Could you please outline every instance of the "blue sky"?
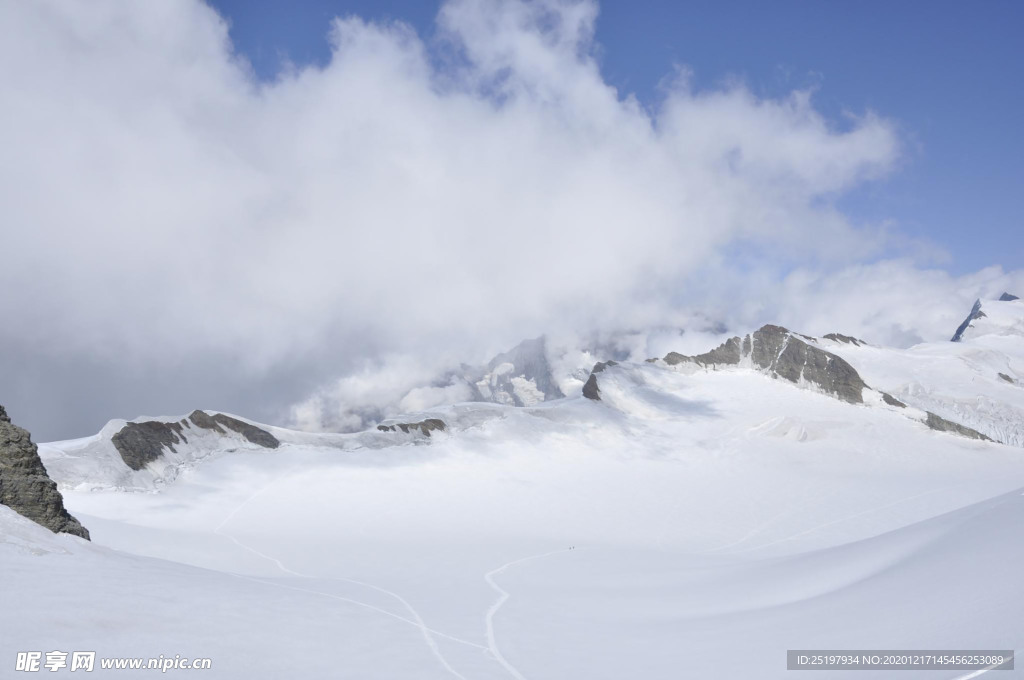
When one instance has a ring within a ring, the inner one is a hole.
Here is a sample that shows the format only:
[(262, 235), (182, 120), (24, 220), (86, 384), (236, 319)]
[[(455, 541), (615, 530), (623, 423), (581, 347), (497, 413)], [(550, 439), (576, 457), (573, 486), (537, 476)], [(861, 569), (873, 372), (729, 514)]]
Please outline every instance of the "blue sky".
[[(1014, 270), (1024, 258), (1024, 140), (1019, 119), (1024, 108), (1024, 3), (1012, 1), (960, 2), (716, 2), (705, 0), (682, 3), (655, 0), (603, 1), (596, 33), (605, 80), (653, 107), (659, 99), (659, 82), (679, 63), (692, 68), (697, 87), (712, 87), (732, 78), (742, 78), (756, 94), (771, 96), (814, 85), (816, 107), (842, 127), (845, 112), (863, 113), (868, 108), (897, 123), (903, 145), (903, 163), (892, 176), (857, 189), (842, 199), (841, 207), (854, 217), (872, 221), (892, 219), (902, 236), (934, 242), (952, 259), (935, 262), (957, 275), (995, 263)], [(429, 41), (439, 3), (404, 0), (307, 0), (288, 4), (271, 0), (211, 0), (211, 4), (231, 22), (231, 35), (237, 49), (248, 57), (260, 78), (273, 79), (285, 56), (295, 64), (323, 64), (330, 58), (326, 34), (330, 18), (354, 14), (372, 20), (398, 19), (410, 24)]]

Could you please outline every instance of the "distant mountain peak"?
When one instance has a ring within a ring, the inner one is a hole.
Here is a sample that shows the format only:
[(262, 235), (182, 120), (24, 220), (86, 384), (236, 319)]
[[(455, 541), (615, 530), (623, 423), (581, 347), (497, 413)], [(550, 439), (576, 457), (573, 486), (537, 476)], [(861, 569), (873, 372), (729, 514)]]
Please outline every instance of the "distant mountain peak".
[(980, 298), (976, 300), (969, 314), (956, 330), (950, 341), (954, 342), (961, 342), (967, 339), (987, 335), (1024, 335), (1024, 306), (1017, 296), (1005, 292), (996, 300), (991, 300), (984, 301)]
[(475, 390), (477, 400), (517, 406), (529, 406), (540, 402), (565, 397), (554, 378), (547, 357), (546, 338), (542, 336), (537, 338), (524, 340), (513, 348), (496, 356), (488, 363), (485, 370), (465, 376)]
[(971, 327), (972, 322), (986, 316), (982, 309), (981, 299), (979, 297), (975, 302), (970, 313), (956, 330), (951, 340), (953, 342), (958, 342), (962, 341), (964, 333)]
[(251, 443), (266, 448), (278, 448), (279, 442), (273, 435), (255, 426), (224, 414), (216, 413), (212, 415), (200, 410), (195, 410), (188, 417), (175, 422), (152, 421), (128, 422), (110, 439), (126, 465), (134, 471), (138, 471), (161, 458), (165, 451), (176, 453), (175, 446), (188, 445), (191, 432), (205, 430), (227, 436), (229, 429)]

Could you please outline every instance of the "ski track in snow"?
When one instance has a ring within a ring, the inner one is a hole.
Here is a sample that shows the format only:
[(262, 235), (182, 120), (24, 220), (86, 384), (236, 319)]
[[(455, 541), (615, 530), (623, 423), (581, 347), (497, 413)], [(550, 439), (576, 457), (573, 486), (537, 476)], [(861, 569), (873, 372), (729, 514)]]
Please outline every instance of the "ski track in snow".
[[(489, 648), (447, 634), (428, 627), (419, 613), (407, 600), (397, 593), (375, 585), (342, 577), (333, 577), (329, 580), (343, 581), (380, 592), (394, 598), (406, 608), (414, 618), (410, 619), (373, 605), (342, 596), (237, 574), (230, 574), (236, 577), (267, 585), (326, 597), (353, 604), (388, 616), (414, 626), (420, 630), (431, 652), (448, 672), (461, 680), (468, 680), (450, 665), (437, 644), (434, 635), (494, 653)], [(282, 572), (299, 578), (312, 579), (317, 577), (290, 569), (282, 563), (279, 559), (261, 552), (223, 531), (224, 526), (245, 506), (276, 483), (271, 482), (248, 497), (228, 514), (212, 532), (227, 538), (241, 548), (276, 565)]]
[(494, 657), (515, 680), (527, 680), (503, 655), (498, 645), (494, 629), (494, 618), (498, 611), (510, 597), (510, 593), (501, 588), (494, 580), (494, 576), (515, 565), (560, 553), (567, 552), (568, 548), (557, 550), (517, 559), (507, 563), (485, 574), (484, 579), (490, 587), (498, 593), (499, 597), (488, 610), (485, 618), (486, 632), (489, 650)]
[[(859, 512), (852, 515), (827, 522), (796, 533), (743, 550), (726, 553), (732, 555), (754, 552), (761, 549), (796, 539), (802, 536), (816, 532), (824, 528), (852, 520), (867, 515), (894, 507), (909, 501), (943, 491), (950, 487), (942, 487), (914, 495), (880, 506)], [(752, 536), (749, 535), (740, 542), (744, 542)], [(766, 527), (771, 521), (761, 527)], [(723, 550), (719, 548), (714, 551)]]
[(743, 544), (758, 535), (762, 533), (770, 526), (785, 516), (793, 514), (792, 510), (788, 509), (774, 515), (766, 521), (757, 525), (745, 535), (738, 539), (727, 544), (723, 545), (703, 551), (704, 553), (709, 554), (717, 553)]

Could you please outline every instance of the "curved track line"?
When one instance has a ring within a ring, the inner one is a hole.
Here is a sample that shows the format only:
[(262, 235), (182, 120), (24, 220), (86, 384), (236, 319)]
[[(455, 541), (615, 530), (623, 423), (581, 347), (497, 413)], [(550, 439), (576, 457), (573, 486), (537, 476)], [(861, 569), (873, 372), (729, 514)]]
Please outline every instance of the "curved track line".
[[(416, 621), (379, 607), (363, 602), (332, 593), (295, 586), (230, 572), (224, 572), (229, 575), (238, 578), (269, 586), (320, 596), (345, 602), (374, 611), (415, 627), (421, 628), (420, 624)], [(448, 634), (428, 627), (425, 629), (433, 635), (484, 651), (489, 652), (489, 648)]]
[(756, 551), (767, 547), (797, 539), (802, 536), (813, 533), (827, 527), (843, 523), (867, 515), (894, 507), (909, 501), (943, 491), (950, 487), (942, 487), (904, 498), (884, 505), (869, 509), (844, 517), (821, 524), (785, 537), (764, 543), (742, 550), (724, 553), (728, 555), (742, 554)]
[[(382, 592), (398, 600), (412, 615), (414, 619), (409, 619), (372, 605), (342, 596), (262, 580), (238, 574), (231, 575), (256, 582), (302, 592), (319, 595), (361, 606), (412, 625), (419, 629), (432, 653), (446, 670), (460, 680), (467, 679), (452, 667), (442, 653), (433, 635), (437, 635), (441, 637), (483, 649), (487, 648), (429, 628), (420, 615), (408, 601), (396, 593), (374, 585), (341, 577), (330, 579), (348, 582)], [(275, 564), (283, 573), (302, 578), (316, 578), (311, 575), (295, 571), (284, 565), (279, 559), (261, 552), (247, 545), (231, 535), (223, 531), (223, 527), (248, 503), (274, 485), (276, 480), (263, 487), (247, 498), (230, 512), (215, 528), (213, 533), (227, 538), (243, 549)]]
[(709, 554), (721, 552), (745, 543), (756, 536), (762, 533), (770, 526), (783, 517), (792, 514), (792, 510), (787, 509), (773, 516), (766, 521), (759, 524), (750, 530), (747, 534), (740, 538), (727, 544), (718, 546), (702, 552)]
[(494, 629), (494, 618), (498, 611), (510, 597), (510, 593), (501, 588), (494, 580), (494, 576), (517, 564), (568, 551), (566, 548), (521, 558), (507, 563), (485, 574), (484, 579), (491, 588), (497, 592), (499, 596), (486, 613), (485, 621), (488, 646), (491, 653), (498, 662), (515, 680), (527, 680), (503, 655), (498, 645)]
[[(448, 671), (463, 680), (466, 679), (449, 665), (441, 653), (436, 642), (431, 634), (438, 634), (426, 625), (420, 614), (407, 600), (397, 593), (372, 584), (344, 577), (335, 577), (331, 580), (339, 580), (381, 592), (395, 599), (403, 605), (413, 617), (415, 623), (421, 630), (427, 643)], [(475, 646), (481, 649), (486, 649), (485, 647), (464, 641), (445, 634), (439, 634), (444, 637)]]

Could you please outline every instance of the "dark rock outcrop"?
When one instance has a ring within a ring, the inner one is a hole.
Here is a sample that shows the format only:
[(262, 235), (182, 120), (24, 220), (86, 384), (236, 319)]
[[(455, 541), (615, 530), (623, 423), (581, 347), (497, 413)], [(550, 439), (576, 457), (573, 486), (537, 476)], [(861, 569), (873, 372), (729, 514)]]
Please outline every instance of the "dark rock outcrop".
[(198, 428), (213, 430), (226, 435), (225, 427), (241, 435), (250, 442), (266, 448), (275, 449), (280, 445), (279, 440), (270, 433), (258, 427), (235, 418), (219, 413), (212, 415), (200, 410), (195, 410), (189, 417), (189, 421)]
[(596, 375), (600, 373), (609, 367), (617, 365), (617, 362), (610, 360), (605, 362), (597, 362), (593, 368), (582, 390), (583, 396), (592, 400), (600, 401), (600, 391)]
[(853, 367), (839, 356), (821, 349), (806, 341), (812, 338), (793, 333), (780, 326), (766, 325), (743, 338), (734, 337), (707, 353), (691, 357), (675, 353), (668, 354), (663, 360), (670, 365), (691, 362), (706, 368), (739, 364), (744, 358), (749, 358), (755, 367), (772, 376), (794, 383), (805, 381), (842, 400), (851, 403), (863, 403), (862, 391), (867, 386)]
[(181, 422), (168, 423), (153, 421), (137, 423), (128, 423), (112, 437), (112, 442), (126, 464), (133, 470), (138, 471), (161, 456), (165, 447), (175, 452), (174, 444), (187, 443)]
[(823, 336), (822, 338), (834, 341), (857, 346), (868, 344), (861, 340), (854, 337), (838, 333), (830, 333)]
[(136, 423), (128, 423), (112, 437), (112, 442), (126, 464), (133, 470), (140, 470), (163, 455), (164, 450), (176, 451), (175, 445), (188, 443), (186, 431), (194, 427), (214, 431), (221, 434), (227, 434), (226, 428), (240, 434), (250, 442), (266, 448), (277, 448), (280, 442), (270, 433), (250, 424), (223, 414), (211, 415), (197, 409), (186, 419), (176, 422), (147, 421)]
[[(966, 332), (973, 324), (975, 320), (983, 318), (987, 316), (983, 309), (983, 305), (981, 299), (977, 299), (974, 304), (970, 313), (963, 322), (959, 325), (951, 339), (952, 342), (961, 342)], [(1012, 302), (1021, 299), (1005, 291), (998, 299), (998, 302)]]
[(980, 318), (984, 318), (986, 315), (982, 310), (982, 304), (979, 298), (974, 304), (970, 313), (964, 321), (960, 325), (951, 339), (952, 342), (960, 342), (965, 332), (970, 326), (973, 321)]
[(884, 402), (889, 405), (901, 408), (906, 408), (906, 404), (900, 401), (889, 394), (883, 391), (881, 394)]
[(690, 357), (673, 352), (669, 353), (664, 359), (666, 363), (673, 365), (689, 361), (696, 363), (704, 367), (713, 367), (717, 365), (733, 365), (738, 364), (745, 353), (749, 355), (749, 344), (747, 340), (743, 341), (746, 345), (741, 345), (740, 337), (733, 337), (718, 347), (703, 354)]
[(408, 433), (417, 431), (429, 437), (432, 431), (446, 431), (446, 425), (443, 420), (432, 418), (417, 422), (411, 423), (398, 423), (386, 425), (382, 424), (377, 426), (378, 430), (384, 432), (394, 432), (399, 431)]
[(0, 405), (0, 503), (9, 507), (23, 516), (57, 533), (69, 533), (89, 540), (89, 532), (65, 509), (62, 497), (55, 483), (49, 477), (29, 433), (25, 430), (12, 424), (4, 408)]
[(945, 419), (929, 411), (925, 423), (930, 428), (934, 430), (954, 433), (968, 438), (992, 442), (993, 440), (987, 436), (973, 429)]

